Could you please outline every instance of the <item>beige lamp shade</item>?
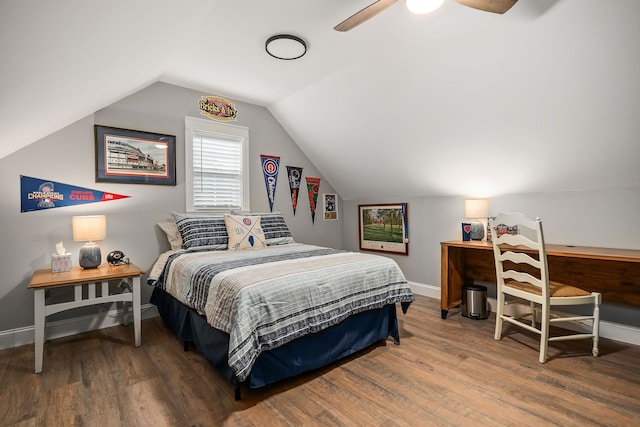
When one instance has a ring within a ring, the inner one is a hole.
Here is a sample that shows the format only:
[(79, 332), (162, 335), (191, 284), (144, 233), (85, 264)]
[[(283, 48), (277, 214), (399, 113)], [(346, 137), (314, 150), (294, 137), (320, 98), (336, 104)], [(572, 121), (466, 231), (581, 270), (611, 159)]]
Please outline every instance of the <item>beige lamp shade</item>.
[(465, 202), (465, 217), (473, 219), (482, 218), (487, 218), (489, 215), (489, 204), (488, 199), (466, 199)]
[(105, 240), (106, 236), (106, 215), (92, 215), (90, 216), (76, 216), (72, 217), (73, 240), (85, 242)]

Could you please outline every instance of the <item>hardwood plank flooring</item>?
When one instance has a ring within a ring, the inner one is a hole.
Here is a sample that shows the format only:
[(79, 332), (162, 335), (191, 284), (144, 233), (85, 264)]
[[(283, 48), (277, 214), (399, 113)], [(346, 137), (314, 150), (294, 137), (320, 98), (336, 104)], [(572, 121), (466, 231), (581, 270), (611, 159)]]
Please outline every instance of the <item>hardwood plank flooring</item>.
[(506, 334), (500, 342), (493, 339), (494, 318), (479, 321), (463, 318), (453, 309), (447, 320), (441, 320), (439, 301), (416, 295), (416, 301), (405, 315), (399, 314), (401, 345), (386, 341), (323, 369), (256, 390), (242, 388), (243, 400), (234, 401), (233, 389), (211, 365), (195, 351), (184, 352), (182, 345), (158, 318), (142, 321), (142, 348), (133, 347), (133, 326), (119, 326), (46, 342), (42, 374), (33, 374), (33, 345), (0, 351), (0, 425), (7, 426), (458, 426), (472, 425), (495, 426), (637, 426), (640, 419), (640, 347), (602, 339), (599, 357), (590, 356), (590, 341), (557, 342), (551, 345), (547, 364), (538, 364), (538, 344), (535, 336), (514, 327), (505, 327)]

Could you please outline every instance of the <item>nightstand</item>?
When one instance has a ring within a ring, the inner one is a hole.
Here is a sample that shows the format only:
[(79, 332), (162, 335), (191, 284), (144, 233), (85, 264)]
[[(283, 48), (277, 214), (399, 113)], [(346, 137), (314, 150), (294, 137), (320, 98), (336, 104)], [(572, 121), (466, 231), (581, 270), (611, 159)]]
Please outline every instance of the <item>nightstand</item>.
[[(34, 290), (35, 351), (35, 373), (42, 372), (45, 325), (46, 316), (71, 309), (98, 304), (116, 302), (131, 302), (133, 311), (135, 344), (136, 348), (141, 345), (141, 328), (140, 277), (144, 272), (132, 264), (114, 266), (103, 264), (96, 268), (87, 270), (75, 265), (69, 272), (52, 273), (50, 269), (36, 270), (27, 288)], [(74, 297), (73, 301), (57, 303), (47, 305), (45, 299), (45, 291), (53, 287), (74, 286)], [(131, 292), (123, 292), (110, 294), (109, 282), (118, 280), (131, 286)]]

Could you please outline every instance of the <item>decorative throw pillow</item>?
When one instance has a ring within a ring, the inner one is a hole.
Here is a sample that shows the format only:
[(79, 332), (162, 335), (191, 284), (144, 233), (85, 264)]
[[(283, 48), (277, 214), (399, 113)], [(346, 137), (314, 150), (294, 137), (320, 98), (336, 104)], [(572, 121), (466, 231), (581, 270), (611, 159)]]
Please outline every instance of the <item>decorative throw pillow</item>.
[(197, 250), (227, 250), (228, 238), (227, 231), (223, 214), (186, 214), (170, 212), (171, 217), (173, 218), (176, 224), (183, 241), (182, 246), (184, 249)]
[(499, 224), (496, 228), (496, 236), (498, 237), (504, 234), (518, 235), (518, 225), (508, 226), (504, 224)]
[[(245, 215), (259, 216), (261, 221), (261, 227), (264, 233), (266, 240), (266, 244), (269, 246), (287, 244), (295, 242), (287, 225), (282, 214), (279, 212), (259, 212), (257, 213), (248, 213)], [(232, 214), (237, 214), (242, 215), (242, 212), (232, 212)]]
[(182, 238), (180, 234), (177, 226), (174, 220), (168, 220), (161, 222), (157, 223), (157, 225), (165, 234), (169, 243), (171, 249), (174, 250), (181, 249), (183, 244)]
[(237, 250), (263, 248), (267, 246), (265, 236), (261, 227), (261, 220), (260, 216), (250, 216), (225, 214), (224, 218), (229, 238), (228, 244), (229, 250)]

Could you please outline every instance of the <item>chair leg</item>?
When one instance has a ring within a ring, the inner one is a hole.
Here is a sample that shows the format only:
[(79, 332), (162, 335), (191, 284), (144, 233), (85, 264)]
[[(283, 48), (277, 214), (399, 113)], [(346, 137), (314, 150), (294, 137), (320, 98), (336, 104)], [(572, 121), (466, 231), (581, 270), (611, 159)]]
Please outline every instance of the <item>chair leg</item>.
[(599, 350), (598, 346), (599, 340), (599, 320), (600, 316), (599, 309), (600, 303), (599, 298), (597, 298), (594, 307), (594, 315), (592, 328), (593, 338), (593, 345), (592, 354), (597, 357), (599, 354)]
[(547, 356), (548, 341), (549, 335), (550, 313), (550, 309), (548, 305), (544, 304), (542, 305), (541, 326), (540, 330), (541, 332), (540, 342), (540, 346), (539, 363), (545, 363)]
[(503, 320), (502, 317), (504, 313), (504, 308), (505, 298), (504, 294), (498, 289), (497, 298), (496, 321), (494, 337), (495, 340), (501, 340)]

